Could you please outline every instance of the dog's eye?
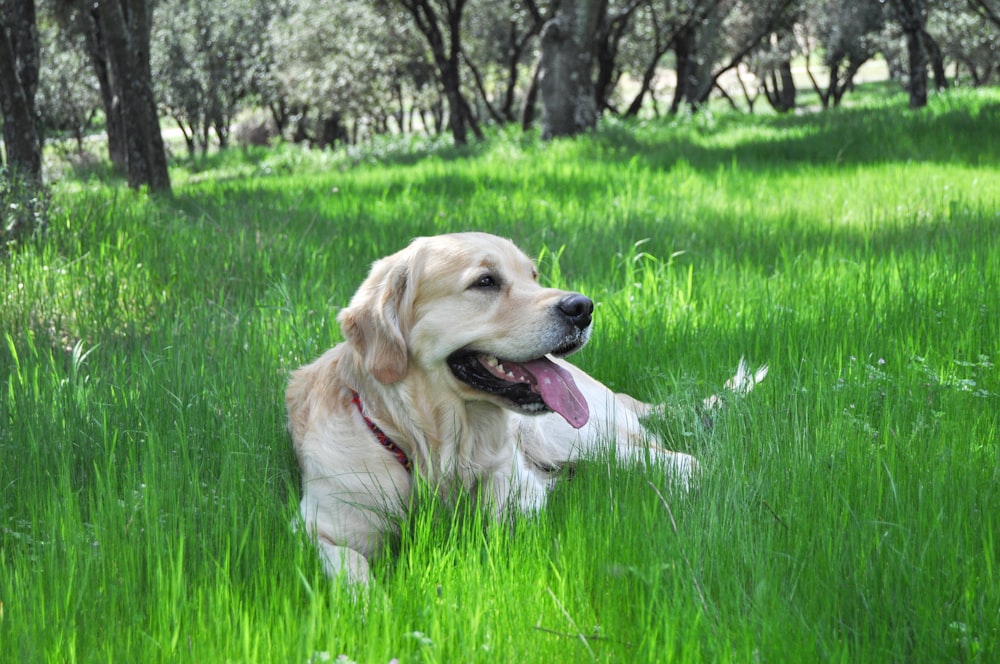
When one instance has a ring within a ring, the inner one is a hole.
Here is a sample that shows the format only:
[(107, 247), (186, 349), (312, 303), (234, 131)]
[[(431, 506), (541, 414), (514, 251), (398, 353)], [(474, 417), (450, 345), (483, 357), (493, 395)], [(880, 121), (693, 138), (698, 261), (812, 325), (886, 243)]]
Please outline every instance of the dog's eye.
[(477, 289), (490, 290), (499, 288), (499, 280), (492, 275), (488, 274), (479, 276), (472, 284), (471, 288)]

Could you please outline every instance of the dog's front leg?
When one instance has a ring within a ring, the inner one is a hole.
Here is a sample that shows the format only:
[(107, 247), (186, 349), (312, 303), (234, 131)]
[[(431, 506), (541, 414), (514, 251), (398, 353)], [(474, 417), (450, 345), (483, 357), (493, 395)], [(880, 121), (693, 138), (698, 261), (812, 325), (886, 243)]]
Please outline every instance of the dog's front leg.
[(342, 473), (304, 482), (304, 491), (300, 506), (300, 512), (305, 528), (316, 544), (324, 571), (331, 578), (340, 578), (351, 584), (366, 584), (370, 578), (369, 561), (382, 550), (383, 536), (395, 530), (403, 517), (402, 499), (395, 484), (365, 483), (372, 477), (359, 473)]
[(505, 520), (517, 513), (531, 515), (540, 511), (544, 506), (548, 495), (547, 484), (529, 468), (523, 454), (518, 450), (510, 461), (509, 465), (493, 473), (488, 482), (488, 498), (493, 516), (499, 520)]
[[(618, 462), (630, 465), (649, 465), (665, 469), (678, 486), (686, 490), (690, 489), (695, 483), (700, 469), (700, 465), (696, 458), (688, 454), (664, 449), (656, 443), (648, 442), (642, 446), (620, 442), (616, 445), (615, 457)], [(650, 439), (654, 439), (650, 433)]]
[(316, 539), (323, 569), (326, 575), (333, 579), (339, 578), (351, 585), (366, 585), (370, 579), (369, 563), (365, 556), (353, 549), (336, 545), (321, 536)]

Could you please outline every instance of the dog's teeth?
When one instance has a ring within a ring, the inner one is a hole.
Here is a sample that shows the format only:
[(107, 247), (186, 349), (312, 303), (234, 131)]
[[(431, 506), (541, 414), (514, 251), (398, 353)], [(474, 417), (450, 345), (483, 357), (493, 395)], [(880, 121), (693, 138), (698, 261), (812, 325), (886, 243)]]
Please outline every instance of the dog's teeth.
[(491, 356), (486, 359), (486, 364), (489, 366), (493, 367), (497, 367), (499, 363), (497, 358), (493, 356)]

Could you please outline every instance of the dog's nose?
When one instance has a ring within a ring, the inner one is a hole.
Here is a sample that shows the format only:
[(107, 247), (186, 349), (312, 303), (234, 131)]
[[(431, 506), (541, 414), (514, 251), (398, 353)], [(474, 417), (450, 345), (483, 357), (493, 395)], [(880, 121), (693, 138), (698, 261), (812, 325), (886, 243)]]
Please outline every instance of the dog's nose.
[(561, 312), (578, 328), (582, 330), (590, 325), (592, 318), (592, 314), (594, 307), (592, 300), (582, 294), (574, 293), (566, 296), (560, 300), (558, 305)]

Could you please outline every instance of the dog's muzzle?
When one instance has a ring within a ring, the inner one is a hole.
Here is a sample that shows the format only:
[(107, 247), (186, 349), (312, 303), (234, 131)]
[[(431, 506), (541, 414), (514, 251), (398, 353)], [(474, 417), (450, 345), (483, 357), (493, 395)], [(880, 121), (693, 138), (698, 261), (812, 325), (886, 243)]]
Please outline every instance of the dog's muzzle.
[(590, 299), (580, 294), (572, 293), (562, 298), (556, 305), (556, 311), (566, 324), (566, 333), (542, 356), (526, 360), (513, 360), (472, 348), (463, 349), (452, 354), (447, 361), (454, 376), (474, 389), (504, 400), (511, 409), (530, 414), (553, 411), (559, 413), (572, 427), (581, 428), (589, 420), (589, 406), (569, 371), (552, 361), (548, 356), (564, 357), (580, 349), (588, 341), (594, 306)]
[(566, 296), (560, 300), (557, 306), (559, 311), (579, 330), (584, 330), (591, 325), (594, 306), (593, 302), (590, 298), (578, 293), (573, 293)]

